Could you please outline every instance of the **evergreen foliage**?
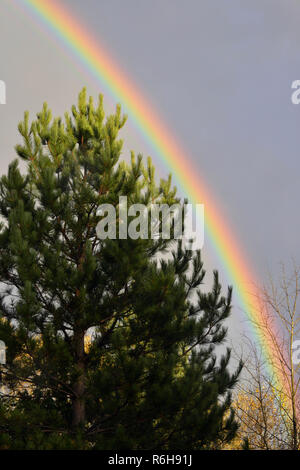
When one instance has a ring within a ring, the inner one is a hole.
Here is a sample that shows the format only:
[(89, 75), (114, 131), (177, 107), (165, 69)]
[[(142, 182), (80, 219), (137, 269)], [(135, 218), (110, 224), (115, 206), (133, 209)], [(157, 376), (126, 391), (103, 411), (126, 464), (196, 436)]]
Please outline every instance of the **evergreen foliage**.
[(223, 324), (231, 310), (231, 288), (223, 297), (217, 272), (210, 292), (203, 292), (204, 271), (200, 253), (187, 250), (173, 240), (133, 239), (99, 240), (95, 229), (101, 217), (97, 211), (100, 204), (111, 203), (118, 209), (119, 196), (127, 196), (130, 203), (140, 202), (148, 206), (154, 201), (171, 204), (179, 201), (170, 179), (156, 184), (151, 160), (144, 168), (141, 155), (131, 155), (131, 162), (120, 161), (122, 142), (117, 135), (126, 122), (118, 105), (116, 113), (105, 118), (102, 95), (96, 107), (91, 98), (87, 101), (85, 88), (79, 95), (78, 105), (72, 107), (72, 114), (54, 120), (46, 104), (31, 124), (27, 113), (18, 128), (24, 142), (16, 147), (17, 155), (26, 162), (26, 171), (21, 173), (17, 159), (11, 163), (7, 174), (0, 179), (0, 196), (1, 231), (0, 236), (0, 274), (1, 290), (0, 337), (7, 345), (7, 363), (2, 368), (2, 393), (0, 409), (0, 449), (212, 449), (216, 442), (228, 442), (234, 437), (237, 426), (231, 411), (231, 391), (237, 380), (241, 366), (233, 374), (228, 371), (230, 350), (217, 361), (214, 349), (225, 340), (226, 330)]

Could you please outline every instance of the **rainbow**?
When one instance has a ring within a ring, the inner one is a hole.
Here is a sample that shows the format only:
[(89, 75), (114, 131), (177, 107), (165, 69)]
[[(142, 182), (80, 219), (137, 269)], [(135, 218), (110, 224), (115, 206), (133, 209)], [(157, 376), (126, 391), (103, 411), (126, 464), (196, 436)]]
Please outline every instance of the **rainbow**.
[(15, 0), (16, 4), (23, 7), (41, 24), (56, 37), (64, 48), (68, 50), (101, 85), (108, 89), (114, 99), (122, 103), (133, 123), (173, 175), (177, 183), (193, 204), (201, 202), (205, 203), (205, 232), (217, 256), (220, 260), (228, 277), (236, 289), (236, 295), (243, 311), (250, 322), (254, 337), (262, 348), (270, 373), (275, 378), (278, 389), (288, 392), (288, 385), (285, 372), (281, 370), (280, 364), (275, 362), (276, 352), (273, 347), (271, 337), (276, 334), (275, 324), (269, 326), (270, 333), (267, 333), (259, 326), (267, 319), (258, 299), (253, 293), (257, 285), (253, 271), (242, 250), (223, 218), (211, 193), (199, 176), (187, 155), (176, 140), (167, 127), (137, 88), (133, 81), (129, 79), (112, 58), (80, 23), (73, 15), (71, 11), (61, 5), (58, 0)]

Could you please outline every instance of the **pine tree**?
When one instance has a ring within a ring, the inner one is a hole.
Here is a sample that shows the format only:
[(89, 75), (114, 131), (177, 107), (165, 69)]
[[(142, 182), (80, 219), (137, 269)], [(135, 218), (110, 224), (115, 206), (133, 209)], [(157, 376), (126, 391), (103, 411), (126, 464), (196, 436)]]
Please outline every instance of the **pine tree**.
[(26, 164), (26, 171), (20, 172), (18, 159), (12, 162), (0, 183), (1, 200), (0, 265), (1, 296), (0, 337), (7, 345), (7, 362), (2, 368), (2, 380), (6, 391), (2, 394), (0, 410), (0, 448), (22, 449), (210, 449), (216, 441), (228, 442), (234, 437), (237, 427), (231, 407), (231, 390), (237, 380), (241, 367), (231, 375), (228, 370), (230, 350), (217, 360), (214, 349), (225, 340), (226, 330), (223, 324), (231, 309), (231, 287), (226, 296), (222, 296), (217, 272), (210, 292), (203, 292), (204, 270), (199, 252), (189, 250), (174, 239), (174, 230), (169, 241), (159, 237), (155, 239), (99, 239), (96, 228), (101, 216), (98, 209), (101, 204), (111, 203), (119, 213), (119, 196), (127, 196), (129, 203), (141, 203), (149, 207), (153, 200), (170, 205), (179, 201), (170, 178), (156, 185), (153, 165), (149, 158), (145, 168), (141, 156), (131, 155), (131, 162), (120, 161), (122, 142), (117, 135), (126, 122), (118, 105), (115, 113), (105, 118), (102, 95), (96, 107), (83, 89), (79, 96), (78, 106), (73, 106), (71, 115), (54, 119), (46, 103), (31, 124), (27, 113), (18, 128), (24, 142), (16, 147), (17, 154)]

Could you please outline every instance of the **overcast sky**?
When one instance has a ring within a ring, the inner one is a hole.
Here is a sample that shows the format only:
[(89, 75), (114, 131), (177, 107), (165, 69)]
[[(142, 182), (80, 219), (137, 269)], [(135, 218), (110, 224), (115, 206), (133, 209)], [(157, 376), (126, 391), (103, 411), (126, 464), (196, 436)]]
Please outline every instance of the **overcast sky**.
[[(300, 2), (296, 0), (60, 0), (93, 34), (111, 53), (120, 66), (146, 95), (190, 155), (195, 167), (219, 202), (224, 215), (261, 280), (265, 279), (267, 268), (275, 272), (280, 260), (287, 261), (292, 256), (300, 263), (299, 235), (300, 223), (299, 207), (300, 195), (299, 177), (300, 107), (291, 103), (291, 83), (300, 77)], [(0, 79), (7, 83), (7, 105), (0, 105), (1, 173), (6, 172), (8, 163), (15, 157), (13, 147), (18, 141), (16, 127), (26, 108), (33, 114), (40, 110), (43, 101), (47, 100), (56, 115), (70, 108), (82, 86), (86, 85), (93, 96), (103, 91), (107, 110), (111, 110), (114, 102), (107, 89), (95, 82), (53, 38), (14, 5), (14, 0), (0, 0)], [(166, 174), (166, 170), (153, 150), (148, 146), (129, 120), (125, 133), (125, 155), (131, 149), (142, 152), (146, 157), (150, 152), (158, 169), (158, 176)], [(204, 252), (208, 270), (215, 267), (222, 271), (222, 266), (205, 243)], [(224, 284), (230, 281), (223, 277)]]

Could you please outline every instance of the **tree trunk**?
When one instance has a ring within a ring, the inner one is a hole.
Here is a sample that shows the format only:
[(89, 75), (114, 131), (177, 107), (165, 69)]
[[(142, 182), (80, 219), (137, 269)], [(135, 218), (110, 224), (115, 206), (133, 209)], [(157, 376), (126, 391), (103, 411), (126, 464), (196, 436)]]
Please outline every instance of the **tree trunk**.
[(73, 411), (72, 424), (74, 428), (85, 423), (85, 361), (84, 340), (85, 332), (81, 330), (74, 333), (74, 343), (76, 362), (77, 367), (79, 375), (74, 385), (73, 390), (75, 396), (73, 400), (72, 411)]

